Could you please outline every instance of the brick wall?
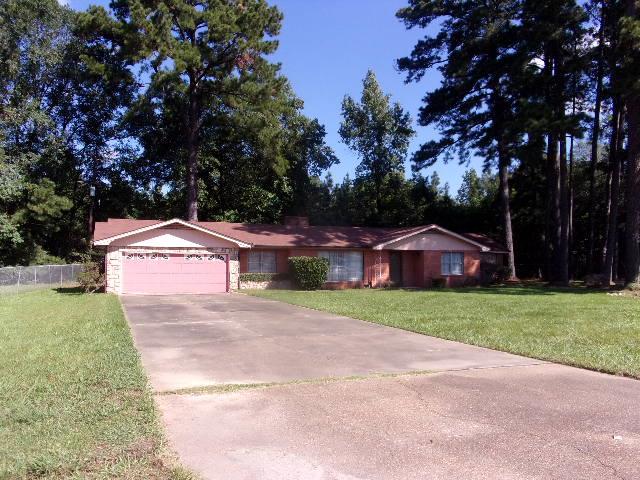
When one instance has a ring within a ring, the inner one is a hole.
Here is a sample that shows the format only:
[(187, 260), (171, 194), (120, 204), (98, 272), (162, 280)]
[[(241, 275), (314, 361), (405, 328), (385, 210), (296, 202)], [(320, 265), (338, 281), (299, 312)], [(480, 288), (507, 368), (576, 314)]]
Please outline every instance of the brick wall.
[(365, 252), (364, 268), (365, 270), (364, 274), (365, 282), (375, 288), (387, 286), (390, 281), (390, 260), (389, 251), (385, 250), (369, 250)]
[(122, 254), (119, 247), (108, 246), (105, 260), (106, 293), (120, 293), (122, 285), (121, 282), (122, 258)]
[[(441, 259), (442, 251), (402, 251), (402, 260), (403, 280), (404, 286), (431, 288), (433, 279), (442, 278), (441, 271)], [(375, 288), (388, 286), (390, 279), (390, 250), (363, 250), (364, 256), (364, 277), (362, 282), (349, 282), (327, 283), (324, 287), (333, 289), (354, 288), (370, 285)], [(446, 276), (446, 286), (461, 286), (475, 280), (479, 280), (480, 272), (480, 251), (464, 251), (464, 276)], [(317, 256), (319, 249), (309, 248), (296, 248), (294, 249), (282, 249), (276, 250), (277, 273), (286, 273), (288, 269), (287, 260), (289, 256)], [(240, 255), (239, 272), (247, 272), (247, 262), (248, 250), (241, 250)]]

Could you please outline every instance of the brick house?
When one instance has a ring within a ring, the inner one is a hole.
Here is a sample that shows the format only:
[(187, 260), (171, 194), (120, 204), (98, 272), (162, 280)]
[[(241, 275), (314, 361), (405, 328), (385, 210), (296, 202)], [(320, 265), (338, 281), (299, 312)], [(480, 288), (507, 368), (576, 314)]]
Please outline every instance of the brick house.
[(409, 287), (430, 287), (436, 278), (447, 286), (460, 286), (480, 282), (482, 264), (501, 264), (505, 251), (500, 245), (483, 235), (454, 233), (437, 225), (399, 228), (387, 228), (310, 226), (305, 217), (286, 217), (284, 225), (250, 224), (219, 222), (187, 222), (176, 218), (168, 221), (150, 220), (116, 219), (96, 223), (94, 245), (105, 250), (106, 290), (113, 293), (161, 294), (226, 292), (240, 287), (240, 273), (286, 273), (290, 256), (321, 256), (328, 259), (330, 267), (326, 287), (333, 288), (400, 286)]

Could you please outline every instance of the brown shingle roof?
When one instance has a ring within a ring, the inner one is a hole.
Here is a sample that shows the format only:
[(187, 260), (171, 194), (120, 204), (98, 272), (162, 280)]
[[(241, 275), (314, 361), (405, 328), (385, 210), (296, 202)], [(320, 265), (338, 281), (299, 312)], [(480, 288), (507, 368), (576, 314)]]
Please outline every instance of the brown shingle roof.
[(467, 238), (483, 245), (489, 248), (491, 252), (498, 253), (506, 253), (507, 251), (505, 246), (498, 241), (486, 235), (478, 233), (464, 233), (460, 234)]
[[(251, 244), (255, 247), (323, 247), (366, 248), (423, 230), (429, 226), (390, 228), (357, 227), (341, 226), (304, 226), (215, 222), (191, 222), (201, 227), (240, 241)], [(129, 232), (161, 223), (161, 220), (110, 219), (106, 222), (96, 222), (94, 236), (94, 242)], [(489, 238), (476, 234), (465, 234), (471, 241), (486, 244), (477, 237)]]

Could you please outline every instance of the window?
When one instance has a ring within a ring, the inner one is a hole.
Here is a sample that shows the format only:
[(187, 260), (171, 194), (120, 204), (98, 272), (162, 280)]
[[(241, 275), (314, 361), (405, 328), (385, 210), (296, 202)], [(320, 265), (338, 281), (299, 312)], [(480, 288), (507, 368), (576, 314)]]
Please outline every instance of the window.
[(464, 271), (464, 253), (460, 252), (446, 252), (442, 253), (441, 260), (441, 275), (463, 275)]
[(199, 254), (189, 254), (185, 255), (185, 260), (188, 261), (201, 261), (203, 260), (203, 256)]
[(221, 261), (225, 262), (226, 260), (224, 256), (219, 254), (210, 254), (212, 255), (208, 255), (207, 260), (210, 261)]
[(348, 251), (341, 251), (323, 251), (319, 252), (319, 257), (326, 258), (329, 262), (329, 270), (327, 278), (327, 282), (352, 281), (361, 281), (363, 278), (363, 256), (362, 252)]
[(248, 272), (253, 273), (276, 273), (276, 252), (272, 251), (250, 251), (248, 255)]
[(161, 260), (165, 261), (169, 260), (169, 255), (167, 254), (161, 253), (157, 253), (155, 252), (151, 254), (149, 258), (152, 260)]

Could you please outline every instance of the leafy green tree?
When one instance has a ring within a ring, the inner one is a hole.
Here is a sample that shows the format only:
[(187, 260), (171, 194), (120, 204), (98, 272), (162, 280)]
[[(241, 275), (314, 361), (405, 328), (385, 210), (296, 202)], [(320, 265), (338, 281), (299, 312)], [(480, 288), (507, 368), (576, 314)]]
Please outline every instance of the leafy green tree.
[(0, 264), (30, 263), (41, 242), (51, 244), (51, 235), (58, 231), (62, 212), (68, 211), (70, 202), (50, 178), (49, 172), (57, 171), (65, 156), (64, 139), (57, 134), (50, 91), (60, 74), (60, 68), (70, 33), (72, 15), (70, 10), (62, 7), (54, 0), (7, 0), (0, 3), (0, 24), (12, 28), (0, 28), (0, 122), (0, 218), (1, 226), (0, 251), (3, 257)]
[(339, 132), (343, 142), (358, 153), (360, 161), (355, 174), (361, 178), (369, 179), (373, 183), (375, 203), (375, 215), (383, 215), (384, 184), (389, 175), (403, 172), (410, 139), (414, 134), (410, 115), (404, 111), (399, 103), (391, 103), (390, 96), (383, 93), (373, 71), (368, 71), (363, 83), (363, 89), (360, 103), (349, 96), (345, 97), (342, 103), (342, 121)]
[(186, 219), (198, 220), (198, 196), (200, 157), (204, 117), (213, 110), (233, 108), (236, 103), (248, 99), (256, 106), (282, 87), (284, 80), (277, 77), (278, 66), (269, 63), (265, 56), (275, 52), (278, 42), (272, 38), (279, 33), (282, 16), (276, 7), (270, 7), (265, 0), (232, 1), (216, 0), (193, 2), (182, 0), (118, 0), (111, 3), (112, 16), (103, 7), (92, 7), (83, 18), (84, 30), (102, 32), (105, 41), (116, 43), (132, 64), (142, 68), (148, 76), (150, 82), (142, 99), (154, 105), (154, 99), (169, 94), (173, 102), (171, 114), (176, 121), (181, 119), (183, 126), (185, 162), (184, 185), (186, 192)]
[(468, 169), (463, 175), (461, 185), (458, 191), (456, 199), (458, 203), (466, 206), (477, 207), (480, 205), (484, 198), (484, 194), (480, 177), (479, 177), (474, 169)]

